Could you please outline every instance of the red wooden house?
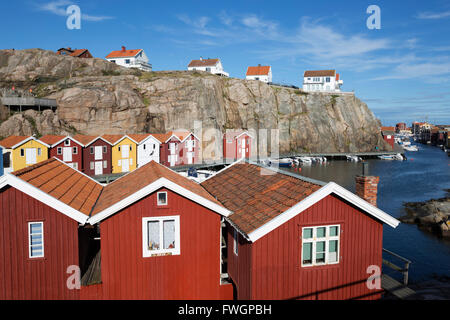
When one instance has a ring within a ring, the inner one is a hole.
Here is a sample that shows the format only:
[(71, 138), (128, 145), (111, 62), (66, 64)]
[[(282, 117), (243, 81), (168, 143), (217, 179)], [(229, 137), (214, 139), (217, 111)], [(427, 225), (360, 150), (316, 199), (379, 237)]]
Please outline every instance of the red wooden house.
[(83, 144), (75, 139), (71, 137), (67, 136), (55, 135), (46, 135), (38, 139), (48, 145), (49, 145), (49, 158), (55, 157), (63, 161), (75, 169), (82, 171), (83, 167), (83, 158), (82, 154)]
[(161, 142), (160, 151), (160, 163), (168, 167), (198, 163), (200, 156), (200, 151), (201, 147), (199, 138), (192, 133), (187, 131), (170, 131), (165, 134), (151, 134)]
[(90, 176), (106, 174), (112, 174), (112, 145), (106, 140), (98, 136), (82, 135), (76, 135), (72, 138), (82, 143), (83, 147), (82, 151), (83, 159), (83, 172)]
[[(222, 220), (231, 213), (198, 184), (153, 161), (141, 167), (106, 186), (75, 170), (56, 158), (53, 158), (0, 178), (0, 218), (2, 235), (0, 245), (0, 299), (219, 299), (231, 299), (233, 294), (232, 284), (221, 281), (221, 242)], [(81, 288), (68, 287), (69, 269), (80, 266)]]
[(393, 148), (394, 148), (395, 136), (395, 127), (381, 127), (381, 132), (384, 140)]
[(224, 161), (235, 161), (241, 159), (249, 159), (251, 154), (251, 144), (252, 138), (247, 131), (227, 131), (223, 136), (223, 157)]
[[(366, 282), (370, 275), (367, 271), (369, 266), (378, 266), (381, 270), (382, 260), (382, 244), (383, 222), (395, 228), (400, 222), (352, 193), (332, 182), (327, 184), (285, 173), (277, 172), (246, 163), (240, 162), (227, 168), (200, 184), (227, 208), (234, 212), (226, 219), (228, 227), (228, 274), (235, 286), (238, 299), (376, 299), (380, 297), (380, 290), (369, 289)], [(360, 190), (368, 192), (365, 196), (373, 196), (375, 186), (371, 185)], [(359, 181), (365, 183), (374, 180), (363, 176)]]

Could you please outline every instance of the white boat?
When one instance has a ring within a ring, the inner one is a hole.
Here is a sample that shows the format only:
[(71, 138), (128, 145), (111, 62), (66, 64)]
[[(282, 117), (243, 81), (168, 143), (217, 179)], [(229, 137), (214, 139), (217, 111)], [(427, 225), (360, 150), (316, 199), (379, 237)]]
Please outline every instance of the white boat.
[(293, 160), (289, 158), (285, 158), (283, 159), (271, 159), (269, 163), (271, 164), (269, 165), (278, 165), (280, 167), (288, 167), (292, 166)]
[(348, 161), (357, 162), (362, 160), (363, 159), (357, 156), (353, 156), (347, 155), (346, 157)]
[(384, 155), (378, 156), (379, 159), (386, 160), (404, 160), (403, 156), (399, 153), (395, 155)]
[(418, 147), (415, 145), (412, 145), (408, 146), (403, 146), (404, 149), (408, 151), (414, 151), (412, 152), (417, 151), (418, 151)]
[(297, 159), (301, 161), (303, 163), (312, 163), (312, 158), (310, 157), (298, 157)]

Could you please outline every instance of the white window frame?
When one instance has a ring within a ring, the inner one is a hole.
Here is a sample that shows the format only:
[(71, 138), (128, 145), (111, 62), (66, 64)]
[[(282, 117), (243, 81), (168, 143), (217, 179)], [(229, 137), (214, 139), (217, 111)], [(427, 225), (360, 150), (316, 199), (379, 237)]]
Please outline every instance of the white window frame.
[[(301, 265), (303, 267), (311, 267), (318, 266), (339, 264), (340, 260), (340, 251), (341, 239), (340, 241), (341, 225), (339, 224), (333, 224), (329, 225), (313, 226), (308, 226), (302, 227), (301, 242), (301, 255), (300, 253)], [(322, 242), (325, 241), (325, 262), (316, 263), (316, 242)], [(312, 263), (308, 264), (303, 264), (303, 245), (306, 243), (312, 243)], [(333, 262), (329, 262), (329, 242), (334, 240), (338, 240), (337, 247), (337, 260)], [(312, 238), (306, 239), (303, 238), (304, 230), (307, 229), (313, 229), (313, 233)], [(326, 227), (325, 237), (321, 238), (317, 238), (317, 229)], [(331, 226), (332, 227), (338, 227), (337, 236), (329, 236)]]
[(57, 155), (62, 155), (62, 147), (57, 147)]
[[(143, 257), (149, 257), (163, 255), (167, 254), (176, 255), (180, 255), (181, 252), (180, 247), (180, 216), (163, 216), (159, 217), (146, 217), (142, 218), (142, 237), (143, 253)], [(163, 244), (163, 220), (175, 220), (175, 248), (169, 249), (148, 250), (148, 222), (154, 221), (158, 221), (160, 223), (159, 228), (160, 244), (162, 248)]]
[(72, 146), (72, 153), (74, 154), (78, 154), (78, 149), (75, 145), (73, 148)]
[(236, 229), (233, 229), (234, 233), (233, 231), (233, 252), (237, 257), (238, 255), (238, 239), (239, 235)]
[[(45, 257), (44, 248), (45, 250), (44, 243), (44, 222), (42, 221), (31, 221), (33, 222), (28, 222), (28, 244), (29, 258), (32, 259), (37, 258), (41, 258)], [(34, 224), (41, 224), (41, 228), (42, 232), (41, 234), (42, 240), (42, 253), (43, 254), (39, 255), (32, 256), (31, 246), (31, 236), (33, 235), (31, 232), (31, 225)]]
[[(157, 192), (157, 205), (160, 206), (167, 206), (168, 204), (168, 195), (166, 191), (160, 191), (162, 192)], [(166, 203), (161, 203), (159, 200), (159, 194), (163, 194), (162, 193), (166, 194)]]
[(70, 140), (68, 139), (67, 138), (64, 142), (64, 146), (70, 146)]

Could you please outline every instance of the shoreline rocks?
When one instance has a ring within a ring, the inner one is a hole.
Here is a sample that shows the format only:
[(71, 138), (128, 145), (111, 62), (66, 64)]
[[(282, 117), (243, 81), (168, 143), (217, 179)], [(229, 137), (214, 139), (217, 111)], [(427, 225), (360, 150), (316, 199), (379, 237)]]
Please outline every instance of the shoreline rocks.
[(450, 189), (446, 189), (447, 194), (445, 197), (438, 199), (432, 199), (422, 202), (412, 202), (404, 203), (404, 207), (406, 212), (405, 216), (399, 218), (400, 221), (410, 224), (417, 224), (420, 229), (430, 232), (440, 237), (450, 239)]

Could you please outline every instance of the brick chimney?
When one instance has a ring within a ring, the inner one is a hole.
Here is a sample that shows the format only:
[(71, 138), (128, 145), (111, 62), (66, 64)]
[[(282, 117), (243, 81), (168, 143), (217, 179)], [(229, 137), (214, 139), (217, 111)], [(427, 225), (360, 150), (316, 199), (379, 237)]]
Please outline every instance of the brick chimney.
[(356, 186), (356, 194), (360, 197), (376, 207), (377, 205), (377, 189), (379, 181), (379, 177), (375, 176), (369, 176), (365, 174), (367, 170), (366, 167), (367, 163), (363, 163), (363, 174), (355, 176)]
[(122, 46), (122, 52), (125, 52), (126, 51), (126, 47), (124, 46)]

